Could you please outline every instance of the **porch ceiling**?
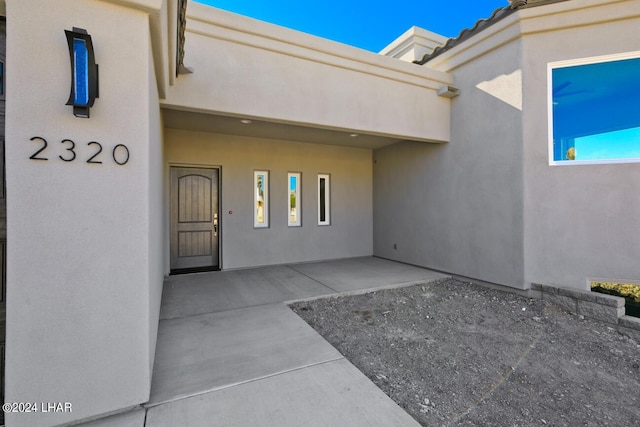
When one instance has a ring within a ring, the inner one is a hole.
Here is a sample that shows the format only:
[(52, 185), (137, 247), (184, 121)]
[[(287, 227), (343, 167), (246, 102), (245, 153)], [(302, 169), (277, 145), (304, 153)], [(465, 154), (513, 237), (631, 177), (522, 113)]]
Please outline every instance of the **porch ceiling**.
[[(399, 142), (404, 140), (390, 137), (366, 134), (353, 130), (335, 130), (306, 126), (256, 120), (252, 118), (234, 117), (170, 109), (164, 108), (162, 112), (165, 127), (175, 129), (226, 134), (272, 139), (345, 146), (374, 149)], [(242, 119), (251, 119), (251, 124), (242, 123)], [(358, 134), (354, 138), (353, 134)]]

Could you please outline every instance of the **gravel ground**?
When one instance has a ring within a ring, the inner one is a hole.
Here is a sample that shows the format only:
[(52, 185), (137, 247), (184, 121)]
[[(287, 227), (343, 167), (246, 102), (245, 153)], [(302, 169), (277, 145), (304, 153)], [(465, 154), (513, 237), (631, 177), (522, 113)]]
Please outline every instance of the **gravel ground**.
[(443, 279), (425, 284), (355, 296), (326, 299), (294, 304), (290, 307), (323, 336), (388, 395), (424, 426), (454, 425), (461, 426), (640, 426), (640, 344), (619, 334), (609, 325), (572, 315), (549, 303), (450, 279)]

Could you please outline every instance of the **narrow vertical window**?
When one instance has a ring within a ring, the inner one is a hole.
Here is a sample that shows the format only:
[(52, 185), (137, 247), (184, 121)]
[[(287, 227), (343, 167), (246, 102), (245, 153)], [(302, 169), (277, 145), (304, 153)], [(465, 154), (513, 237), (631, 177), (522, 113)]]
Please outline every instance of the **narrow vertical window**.
[(301, 195), (301, 173), (288, 173), (288, 226), (294, 227), (301, 226), (301, 217), (302, 213), (301, 210), (302, 206)]
[(4, 95), (4, 62), (1, 62), (0, 60), (0, 96), (3, 95)]
[(330, 225), (330, 175), (326, 174), (318, 174), (318, 225)]
[(269, 227), (269, 187), (268, 183), (269, 175), (269, 171), (254, 171), (254, 228), (265, 228)]

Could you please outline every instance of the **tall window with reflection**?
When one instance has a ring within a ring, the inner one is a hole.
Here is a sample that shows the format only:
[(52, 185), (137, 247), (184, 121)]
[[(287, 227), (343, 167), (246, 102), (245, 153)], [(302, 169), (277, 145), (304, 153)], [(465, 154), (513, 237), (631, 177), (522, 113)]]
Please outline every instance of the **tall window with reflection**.
[(626, 58), (610, 57), (561, 62), (549, 64), (550, 92), (550, 164), (573, 164), (606, 163), (640, 161), (640, 51), (633, 54), (628, 54)]
[(298, 227), (302, 225), (301, 220), (302, 211), (301, 188), (301, 173), (288, 173), (288, 226), (293, 227)]

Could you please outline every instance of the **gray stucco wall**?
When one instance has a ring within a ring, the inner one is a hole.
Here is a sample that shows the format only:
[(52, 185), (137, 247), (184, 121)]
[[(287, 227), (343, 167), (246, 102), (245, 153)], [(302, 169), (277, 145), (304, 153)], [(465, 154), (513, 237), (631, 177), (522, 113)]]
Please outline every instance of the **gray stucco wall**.
[[(220, 218), (222, 268), (225, 269), (360, 256), (369, 256), (373, 253), (372, 244), (372, 150), (365, 149), (264, 139), (167, 129), (165, 133), (165, 153), (168, 164), (220, 166), (222, 187)], [(270, 227), (266, 229), (253, 229), (253, 170), (270, 170)], [(287, 172), (302, 172), (302, 227), (287, 227)], [(331, 226), (317, 226), (317, 176), (320, 172), (331, 174)]]
[[(150, 51), (149, 56), (149, 143), (148, 147), (149, 165), (149, 204), (148, 208), (149, 226), (149, 320), (149, 368), (152, 373), (154, 360), (164, 276), (164, 245), (163, 232), (165, 211), (164, 206), (163, 193), (164, 149), (162, 123), (158, 101), (158, 96), (153, 59)], [(149, 389), (151, 380), (149, 377)]]
[[(525, 195), (525, 235), (526, 281), (587, 289), (587, 278), (640, 279), (640, 239), (637, 234), (640, 229), (640, 163), (626, 164), (559, 166), (548, 166), (547, 107), (547, 62), (559, 61), (640, 50), (640, 18), (636, 18), (530, 35), (524, 38), (525, 85), (524, 89), (525, 109), (524, 123)], [(638, 15), (640, 8), (638, 2), (626, 2), (628, 16)], [(606, 17), (609, 11), (598, 11), (598, 15)]]
[(521, 91), (520, 74), (521, 42), (515, 41), (454, 70), (454, 85), (460, 89), (461, 95), (452, 100), (451, 142), (443, 144), (400, 143), (374, 151), (374, 255), (514, 287), (523, 287), (523, 196), (521, 111), (518, 107), (518, 95)]

